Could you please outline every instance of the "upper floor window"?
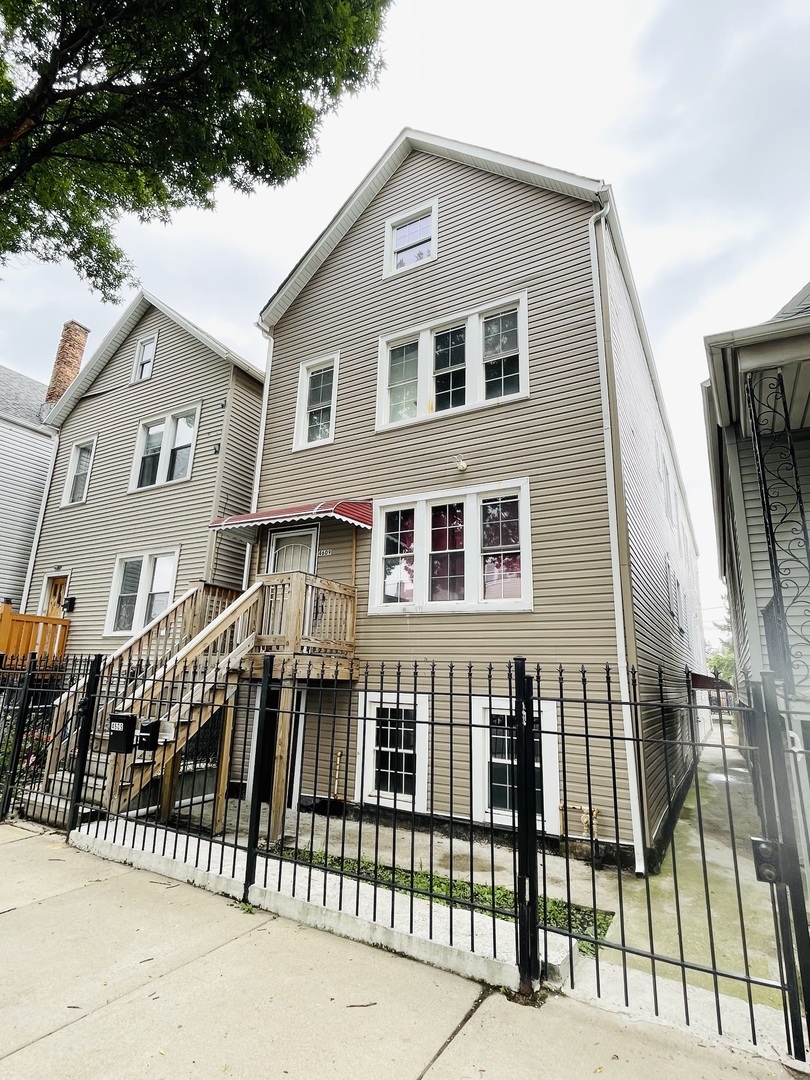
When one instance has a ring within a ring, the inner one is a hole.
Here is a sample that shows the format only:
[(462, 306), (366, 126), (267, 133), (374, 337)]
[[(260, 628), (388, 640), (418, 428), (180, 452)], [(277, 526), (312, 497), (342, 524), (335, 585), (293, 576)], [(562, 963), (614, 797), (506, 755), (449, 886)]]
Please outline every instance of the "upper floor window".
[(135, 358), (132, 375), (132, 381), (137, 382), (146, 380), (150, 378), (153, 370), (157, 339), (157, 333), (148, 337), (139, 339), (136, 345)]
[(300, 449), (313, 445), (333, 442), (334, 435), (339, 355), (332, 356), (304, 363), (300, 365), (294, 440), (292, 449)]
[(379, 349), (378, 373), (377, 429), (447, 413), (528, 396), (528, 337), (527, 298), (525, 292), (476, 311), (464, 313), (441, 323), (423, 326), (381, 339)]
[(65, 487), (63, 493), (62, 506), (82, 503), (86, 501), (96, 442), (95, 438), (86, 441), (75, 443), (71, 450)]
[(130, 485), (130, 490), (146, 488), (166, 483), (188, 479), (191, 475), (192, 461), (200, 409), (198, 405), (193, 408), (144, 422), (140, 428), (136, 445), (136, 451)]
[(436, 260), (438, 251), (438, 200), (435, 199), (403, 214), (387, 219), (385, 226), (385, 249), (384, 276), (390, 276), (412, 268)]
[(461, 610), (530, 610), (532, 603), (530, 526), (528, 480), (377, 502), (373, 535), (369, 612), (377, 614)]

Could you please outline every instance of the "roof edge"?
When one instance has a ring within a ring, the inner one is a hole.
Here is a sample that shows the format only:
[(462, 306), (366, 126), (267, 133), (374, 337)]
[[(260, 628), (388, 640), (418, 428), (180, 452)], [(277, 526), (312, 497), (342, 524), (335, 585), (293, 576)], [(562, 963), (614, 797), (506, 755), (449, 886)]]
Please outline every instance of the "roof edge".
[(50, 428), (60, 428), (75, 407), (118, 349), (150, 307), (155, 308), (226, 362), (233, 364), (262, 383), (264, 378), (263, 372), (238, 354), (234, 353), (193, 323), (182, 316), (154, 295), (142, 289), (136, 295), (102, 341), (99, 347), (76, 377), (43, 422)]
[(603, 181), (580, 176), (491, 150), (433, 135), (410, 128), (404, 128), (296, 264), (261, 311), (259, 318), (261, 326), (270, 331), (339, 242), (410, 153), (416, 151), (461, 162), (475, 168), (512, 177), (518, 181), (565, 193), (590, 203), (600, 203), (606, 187)]

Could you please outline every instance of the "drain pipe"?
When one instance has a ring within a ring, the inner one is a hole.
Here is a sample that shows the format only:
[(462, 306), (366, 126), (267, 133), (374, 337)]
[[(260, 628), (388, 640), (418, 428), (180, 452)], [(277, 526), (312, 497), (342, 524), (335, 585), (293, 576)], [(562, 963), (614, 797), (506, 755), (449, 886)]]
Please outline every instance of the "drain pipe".
[(607, 487), (612, 579), (620, 692), (623, 704), (621, 708), (627, 766), (632, 831), (636, 874), (642, 877), (646, 871), (645, 846), (639, 792), (636, 743), (630, 704), (627, 654), (624, 627), (625, 620), (621, 574), (616, 482), (605, 331), (596, 234), (597, 221), (603, 223), (611, 208), (608, 200), (601, 210), (594, 213), (588, 220), (588, 228), (596, 322)]

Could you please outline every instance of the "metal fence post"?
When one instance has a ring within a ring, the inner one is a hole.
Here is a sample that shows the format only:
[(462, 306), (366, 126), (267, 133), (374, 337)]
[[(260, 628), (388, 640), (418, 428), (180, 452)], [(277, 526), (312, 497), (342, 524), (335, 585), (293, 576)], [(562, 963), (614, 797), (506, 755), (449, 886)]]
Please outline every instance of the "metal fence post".
[(0, 820), (4, 820), (10, 810), (24, 737), (25, 729), (30, 713), (31, 686), (37, 663), (36, 653), (32, 653), (29, 658), (22, 684), (16, 712), (15, 726), (5, 786), (0, 807)]
[[(264, 758), (267, 730), (267, 716), (269, 708), (274, 658), (272, 654), (265, 654), (263, 661), (262, 678), (259, 702), (256, 718), (257, 728), (252, 772), (249, 778), (250, 808), (248, 831), (246, 865), (243, 895), (243, 902), (247, 903), (249, 890), (255, 879), (261, 810), (260, 794), (262, 777), (261, 770)], [(271, 773), (273, 772), (274, 754), (271, 758)], [(272, 792), (273, 778), (271, 774), (270, 781), (270, 791)]]
[(525, 657), (515, 657), (515, 738), (516, 774), (517, 866), (518, 962), (521, 994), (530, 995), (538, 984), (540, 975), (538, 912), (538, 877), (536, 844), (537, 822), (535, 771), (533, 691), (532, 679), (525, 675)]
[(772, 672), (761, 673), (766, 719), (765, 728), (770, 747), (771, 766), (779, 818), (784, 857), (783, 869), (791, 906), (803, 1001), (805, 1022), (810, 1015), (810, 936), (798, 850), (790, 782), (786, 763), (787, 744), (784, 719), (778, 707), (776, 688), (776, 675)]
[(77, 705), (75, 716), (78, 726), (75, 766), (67, 822), (66, 843), (69, 839), (70, 833), (77, 826), (79, 808), (86, 771), (87, 759), (97, 702), (101, 668), (104, 659), (102, 654), (95, 654), (91, 662), (84, 694)]

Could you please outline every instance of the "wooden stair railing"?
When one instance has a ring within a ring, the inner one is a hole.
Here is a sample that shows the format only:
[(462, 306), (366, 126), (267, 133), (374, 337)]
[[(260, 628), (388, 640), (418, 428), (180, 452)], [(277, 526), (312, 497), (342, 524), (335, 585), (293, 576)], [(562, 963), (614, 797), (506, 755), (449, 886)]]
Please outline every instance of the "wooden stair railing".
[[(180, 650), (210, 619), (212, 609), (218, 613), (240, 595), (238, 591), (201, 582), (191, 588), (138, 633), (124, 643), (106, 659), (102, 667), (102, 684), (111, 685), (116, 672), (124, 694), (135, 678), (159, 667)], [(45, 776), (45, 792), (50, 789), (50, 778), (57, 772), (61, 758), (67, 758), (75, 744), (76, 732), (71, 732), (67, 739), (63, 739), (68, 711), (75, 707), (86, 684), (86, 677), (82, 677), (54, 701), (51, 723), (50, 740)], [(110, 701), (105, 711), (112, 711), (115, 703)]]
[[(173, 737), (159, 742), (154, 761), (134, 757), (128, 764), (116, 757), (104, 801), (112, 813), (125, 812), (124, 799), (130, 806), (146, 785), (154, 779), (163, 780), (160, 804), (160, 820), (167, 820), (172, 810), (182, 751), (216, 713), (233, 698), (238, 688), (238, 664), (253, 647), (256, 635), (252, 632), (228, 654), (222, 658), (176, 702), (168, 704), (168, 712), (158, 717), (165, 730), (175, 729)], [(215, 820), (222, 817), (225, 793), (222, 777), (227, 778), (227, 763), (221, 760), (219, 764), (217, 788), (215, 799)], [(149, 699), (158, 706), (158, 713), (167, 703), (153, 702), (153, 696), (144, 693), (132, 699), (132, 706), (145, 705)], [(228, 710), (221, 746), (229, 746), (232, 715)]]

